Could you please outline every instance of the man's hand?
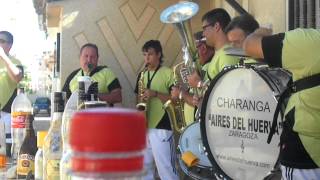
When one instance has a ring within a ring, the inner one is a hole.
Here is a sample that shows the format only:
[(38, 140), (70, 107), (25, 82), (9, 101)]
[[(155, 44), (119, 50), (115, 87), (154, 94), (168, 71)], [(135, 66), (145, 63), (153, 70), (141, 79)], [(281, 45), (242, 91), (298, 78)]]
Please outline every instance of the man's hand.
[(177, 86), (173, 86), (171, 90), (171, 98), (175, 100), (179, 98), (180, 91), (181, 91), (179, 87)]
[(199, 107), (200, 101), (201, 103), (201, 98), (195, 95), (194, 94), (192, 101), (193, 106), (195, 106)]
[(4, 61), (4, 58), (8, 58), (8, 57), (3, 48), (0, 46), (0, 61)]
[(246, 54), (247, 55), (257, 59), (258, 60), (263, 59), (264, 57), (263, 51), (262, 48), (262, 41), (263, 37), (272, 35), (272, 29), (266, 28), (259, 28), (249, 35), (246, 38), (243, 43), (243, 48)]
[(156, 91), (151, 90), (149, 89), (145, 89), (145, 90), (143, 94), (143, 99), (147, 100), (152, 97), (156, 97), (157, 94)]
[(0, 61), (4, 62), (6, 66), (8, 74), (11, 79), (17, 83), (20, 82), (23, 77), (23, 74), (19, 68), (14, 64), (13, 63), (8, 56), (4, 50), (3, 47), (0, 46)]
[(254, 31), (254, 35), (255, 34), (262, 36), (268, 36), (272, 35), (272, 29), (264, 27), (261, 27), (257, 29)]
[(195, 88), (196, 88), (198, 84), (201, 80), (200, 76), (198, 74), (195, 70), (192, 74), (187, 77), (189, 86)]

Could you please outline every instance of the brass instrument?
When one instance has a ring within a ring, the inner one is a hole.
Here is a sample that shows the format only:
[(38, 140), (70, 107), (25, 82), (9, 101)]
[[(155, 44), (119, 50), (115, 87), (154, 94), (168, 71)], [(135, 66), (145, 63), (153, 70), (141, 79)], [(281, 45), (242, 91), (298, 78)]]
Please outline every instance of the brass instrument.
[[(169, 116), (171, 123), (172, 129), (175, 135), (179, 137), (183, 130), (186, 126), (187, 126), (186, 121), (184, 114), (184, 100), (180, 98), (176, 100), (170, 99), (166, 102), (165, 101), (164, 107), (166, 110)], [(181, 62), (173, 67), (173, 70), (175, 82), (175, 86), (177, 86), (184, 90), (188, 90), (188, 83), (186, 77), (187, 76), (183, 76), (180, 74), (188, 73), (185, 67), (185, 66), (184, 62)]]
[(147, 110), (147, 102), (143, 97), (143, 96), (145, 89), (144, 78), (144, 74), (147, 70), (147, 64), (141, 72), (140, 75), (138, 82), (138, 101), (136, 106), (137, 110), (146, 112)]
[[(185, 1), (183, 1), (169, 7), (162, 12), (160, 18), (163, 23), (167, 23), (174, 24), (179, 33), (183, 48), (182, 49), (184, 62), (180, 63), (174, 67), (173, 71), (174, 71), (176, 81), (178, 85), (184, 89), (188, 89), (187, 75), (191, 74), (195, 69), (201, 72), (199, 67), (196, 67), (195, 59), (196, 51), (195, 45), (193, 39), (193, 35), (191, 29), (190, 19), (199, 11), (199, 7), (196, 3)], [(164, 107), (168, 113), (170, 120), (175, 139), (180, 136), (183, 130), (187, 125), (185, 120), (184, 113), (184, 103), (181, 99), (175, 102), (172, 100), (168, 100), (164, 105)]]
[(190, 19), (198, 12), (199, 8), (199, 6), (195, 3), (186, 1), (182, 1), (165, 9), (161, 14), (160, 19), (163, 23), (166, 23), (173, 24), (178, 31), (182, 45), (183, 58), (186, 68), (188, 68), (190, 74), (193, 70), (197, 70), (200, 74), (201, 73), (201, 69), (200, 64), (195, 62), (195, 57), (197, 52), (192, 33)]

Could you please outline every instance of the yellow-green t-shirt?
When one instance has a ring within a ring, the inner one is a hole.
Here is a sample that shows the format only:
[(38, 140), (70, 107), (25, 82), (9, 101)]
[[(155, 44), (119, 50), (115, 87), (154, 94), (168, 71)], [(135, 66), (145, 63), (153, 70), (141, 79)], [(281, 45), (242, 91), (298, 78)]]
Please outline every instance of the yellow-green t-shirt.
[[(271, 60), (271, 64), (277, 66), (281, 66), (291, 72), (293, 77), (293, 81), (294, 81), (320, 73), (320, 53), (319, 49), (320, 45), (320, 30), (312, 29), (294, 29), (296, 30), (289, 31), (284, 34), (283, 33), (268, 37), (263, 39), (264, 53), (265, 57), (269, 56)], [(298, 133), (300, 139), (304, 147), (314, 162), (320, 167), (320, 105), (319, 101), (320, 97), (320, 86), (318, 86), (300, 91), (292, 94), (287, 105), (285, 113), (286, 114), (295, 108), (294, 119), (295, 120), (293, 130)], [(276, 53), (272, 47), (282, 45), (282, 51)], [(269, 43), (269, 53), (267, 49), (267, 41), (271, 41)], [(278, 39), (283, 39), (280, 43)], [(277, 58), (281, 56), (281, 60)], [(276, 54), (281, 52), (281, 55)]]
[(210, 63), (209, 63), (206, 75), (204, 80), (208, 80), (207, 79), (211, 80), (222, 71), (224, 67), (230, 65), (234, 65), (238, 63), (239, 62), (239, 58), (234, 56), (227, 55), (224, 50), (226, 48), (230, 47), (230, 45), (225, 45), (225, 46), (216, 51), (214, 56)]
[[(9, 76), (5, 63), (1, 61), (0, 64), (0, 93), (1, 91), (0, 100), (1, 108), (6, 104), (12, 95), (17, 86), (17, 83), (9, 77)], [(21, 62), (17, 59), (13, 57), (9, 56), (10, 60), (16, 65), (21, 65)]]
[[(162, 66), (156, 71), (146, 71), (144, 74), (144, 79), (143, 77), (145, 87), (146, 89), (148, 82), (148, 72), (149, 74), (149, 78), (153, 77), (150, 84), (150, 89), (164, 94), (170, 94), (170, 88), (174, 83), (173, 73), (172, 69), (169, 68), (164, 66)], [(156, 128), (159, 123), (161, 120), (165, 112), (162, 101), (157, 97), (152, 97), (148, 100), (147, 105), (147, 112), (148, 128)], [(153, 74), (156, 73), (155, 75)]]
[[(98, 82), (98, 92), (101, 93), (108, 93), (113, 89), (110, 89), (108, 88), (111, 83), (115, 80), (117, 79), (114, 73), (108, 68), (106, 67), (104, 68), (90, 77), (92, 81), (97, 82)], [(79, 76), (83, 76), (82, 70), (79, 70), (77, 74), (74, 76), (70, 82), (69, 87), (71, 92), (73, 92), (78, 89), (78, 78)]]
[[(306, 30), (298, 29), (299, 30), (286, 32), (283, 42), (282, 61), (282, 66), (292, 72), (294, 81), (319, 73), (320, 73), (320, 30), (310, 29)], [(306, 150), (318, 166), (320, 166), (320, 102), (319, 104), (320, 96), (320, 86), (303, 90), (293, 94), (290, 98), (286, 110), (286, 114), (295, 106), (295, 122), (293, 130), (299, 133), (299, 136)], [(296, 45), (298, 41), (299, 46)]]

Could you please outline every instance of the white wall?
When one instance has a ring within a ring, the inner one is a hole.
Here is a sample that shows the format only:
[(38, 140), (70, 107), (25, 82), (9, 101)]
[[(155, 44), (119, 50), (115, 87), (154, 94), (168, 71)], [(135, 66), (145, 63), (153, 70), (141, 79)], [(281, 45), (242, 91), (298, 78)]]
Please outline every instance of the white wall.
[[(167, 25), (160, 22), (160, 13), (167, 7), (179, 1), (177, 0), (155, 0), (153, 1), (145, 0), (66, 0), (55, 2), (55, 5), (60, 5), (63, 7), (61, 21), (61, 82), (63, 84), (67, 75), (75, 69), (79, 67), (79, 51), (81, 46), (87, 42), (95, 43), (99, 48), (100, 57), (99, 61), (101, 65), (106, 65), (111, 68), (119, 79), (122, 86), (123, 104), (125, 106), (133, 107), (135, 99), (134, 88), (136, 77), (139, 71), (143, 66), (143, 58), (141, 50), (142, 45), (148, 40), (153, 39), (160, 39), (164, 50), (164, 64), (170, 66), (178, 62), (182, 61), (180, 53), (181, 49), (180, 40), (177, 33), (171, 24)], [(194, 2), (200, 4), (200, 11), (192, 20), (192, 26), (194, 30), (201, 30), (201, 16), (212, 7), (212, 2), (199, 0)]]

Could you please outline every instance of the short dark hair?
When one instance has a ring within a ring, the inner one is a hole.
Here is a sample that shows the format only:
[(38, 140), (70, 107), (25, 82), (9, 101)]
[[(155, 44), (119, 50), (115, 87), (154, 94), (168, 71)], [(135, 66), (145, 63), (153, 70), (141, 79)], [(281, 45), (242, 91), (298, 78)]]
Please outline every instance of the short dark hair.
[(193, 34), (195, 41), (196, 41), (200, 42), (203, 37), (204, 39), (203, 32), (204, 31), (199, 31)]
[(160, 59), (160, 63), (164, 62), (163, 61), (162, 58), (163, 60), (163, 53), (161, 44), (159, 40), (150, 40), (148, 41), (143, 45), (142, 50), (143, 52), (147, 52), (150, 48), (153, 48), (156, 52), (157, 53), (161, 53)]
[(13, 36), (10, 32), (6, 31), (0, 31), (0, 34), (2, 34), (6, 36), (7, 37), (7, 41), (9, 44), (13, 44)]
[(211, 24), (218, 22), (222, 28), (223, 32), (225, 28), (228, 25), (231, 20), (230, 16), (226, 10), (221, 8), (217, 8), (212, 10), (211, 10), (204, 14), (202, 18), (202, 22), (205, 21), (206, 21)]
[(80, 50), (80, 56), (84, 48), (89, 47), (94, 48), (96, 51), (97, 57), (99, 57), (99, 54), (97, 45), (92, 43), (87, 43), (83, 45)]
[(248, 14), (244, 14), (239, 16), (238, 16), (232, 19), (231, 21), (226, 28), (225, 31), (227, 33), (232, 30), (236, 28), (243, 30), (243, 32), (247, 35), (248, 35), (253, 32), (257, 29), (259, 28), (259, 24), (252, 15)]

